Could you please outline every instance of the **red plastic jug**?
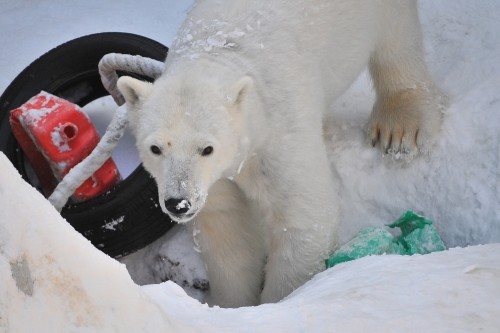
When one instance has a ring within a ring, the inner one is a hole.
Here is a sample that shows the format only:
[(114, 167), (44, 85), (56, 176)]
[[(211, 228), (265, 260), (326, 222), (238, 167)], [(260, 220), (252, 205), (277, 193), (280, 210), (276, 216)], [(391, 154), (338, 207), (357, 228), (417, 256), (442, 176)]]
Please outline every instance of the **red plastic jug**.
[[(58, 182), (76, 165), (91, 153), (101, 138), (87, 115), (83, 112), (79, 106), (43, 91), (18, 108), (11, 111), (10, 120), (12, 131), (23, 151), (32, 165), (33, 169), (39, 180), (45, 195), (49, 195), (54, 189)], [(108, 190), (121, 179), (118, 169), (111, 158), (78, 188), (73, 195), (73, 199), (77, 201), (84, 201), (102, 194)]]

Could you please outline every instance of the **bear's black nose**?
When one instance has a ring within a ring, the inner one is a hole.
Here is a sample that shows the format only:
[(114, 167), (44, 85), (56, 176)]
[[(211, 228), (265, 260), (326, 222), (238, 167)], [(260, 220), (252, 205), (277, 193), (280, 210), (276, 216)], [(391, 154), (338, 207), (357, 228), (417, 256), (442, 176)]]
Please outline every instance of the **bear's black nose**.
[(174, 215), (180, 215), (184, 214), (189, 211), (189, 210), (191, 206), (189, 201), (185, 199), (170, 198), (166, 200), (165, 201), (165, 206), (168, 211)]

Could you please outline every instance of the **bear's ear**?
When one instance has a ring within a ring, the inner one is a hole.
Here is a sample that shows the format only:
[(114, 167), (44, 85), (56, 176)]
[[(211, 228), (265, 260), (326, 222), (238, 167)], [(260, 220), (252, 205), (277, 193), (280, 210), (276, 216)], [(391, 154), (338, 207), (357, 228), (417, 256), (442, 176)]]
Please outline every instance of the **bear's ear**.
[(227, 98), (230, 104), (235, 105), (240, 104), (248, 93), (249, 89), (253, 86), (253, 82), (252, 78), (248, 76), (244, 76), (237, 81), (228, 89), (227, 94)]
[(117, 84), (118, 90), (120, 91), (128, 105), (132, 106), (136, 106), (139, 101), (149, 96), (152, 88), (152, 84), (147, 82), (141, 81), (127, 76), (123, 76), (118, 79)]

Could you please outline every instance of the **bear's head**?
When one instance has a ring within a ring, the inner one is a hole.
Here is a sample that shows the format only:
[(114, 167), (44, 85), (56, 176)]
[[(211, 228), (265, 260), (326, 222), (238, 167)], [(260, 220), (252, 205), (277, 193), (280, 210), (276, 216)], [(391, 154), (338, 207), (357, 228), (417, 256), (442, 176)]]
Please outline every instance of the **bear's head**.
[(158, 186), (159, 200), (162, 210), (176, 222), (186, 222), (193, 218), (203, 207), (210, 187), (220, 178), (229, 177), (244, 159), (247, 142), (244, 122), (246, 117), (244, 107), (246, 96), (252, 85), (252, 78), (245, 76), (226, 86), (215, 81), (192, 79), (184, 77), (161, 77), (153, 84), (125, 76), (120, 78), (117, 85), (126, 101), (130, 126), (134, 133), (140, 157), (146, 170), (154, 177)]

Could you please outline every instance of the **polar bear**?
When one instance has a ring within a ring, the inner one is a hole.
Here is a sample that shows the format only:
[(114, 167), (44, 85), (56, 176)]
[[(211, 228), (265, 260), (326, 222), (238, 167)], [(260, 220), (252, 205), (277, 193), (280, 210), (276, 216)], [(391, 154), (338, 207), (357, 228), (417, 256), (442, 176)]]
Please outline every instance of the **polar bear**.
[(119, 78), (118, 87), (127, 102), (130, 122), (136, 137), (139, 153), (145, 167), (157, 180), (161, 209), (175, 221), (182, 223), (195, 219), (196, 233), (207, 265), (213, 304), (232, 307), (279, 301), (323, 269), (325, 259), (335, 246), (339, 211), (338, 180), (331, 173), (322, 134), (323, 116), (333, 102), (356, 78), (368, 64), (378, 96), (367, 127), (369, 140), (387, 153), (412, 155), (429, 148), (438, 134), (442, 120), (440, 94), (425, 65), (416, 3), (412, 1), (312, 0), (293, 1), (277, 0), (232, 1), (228, 0), (204, 0), (196, 3), (188, 14), (169, 52), (163, 74), (152, 84), (126, 77)]

